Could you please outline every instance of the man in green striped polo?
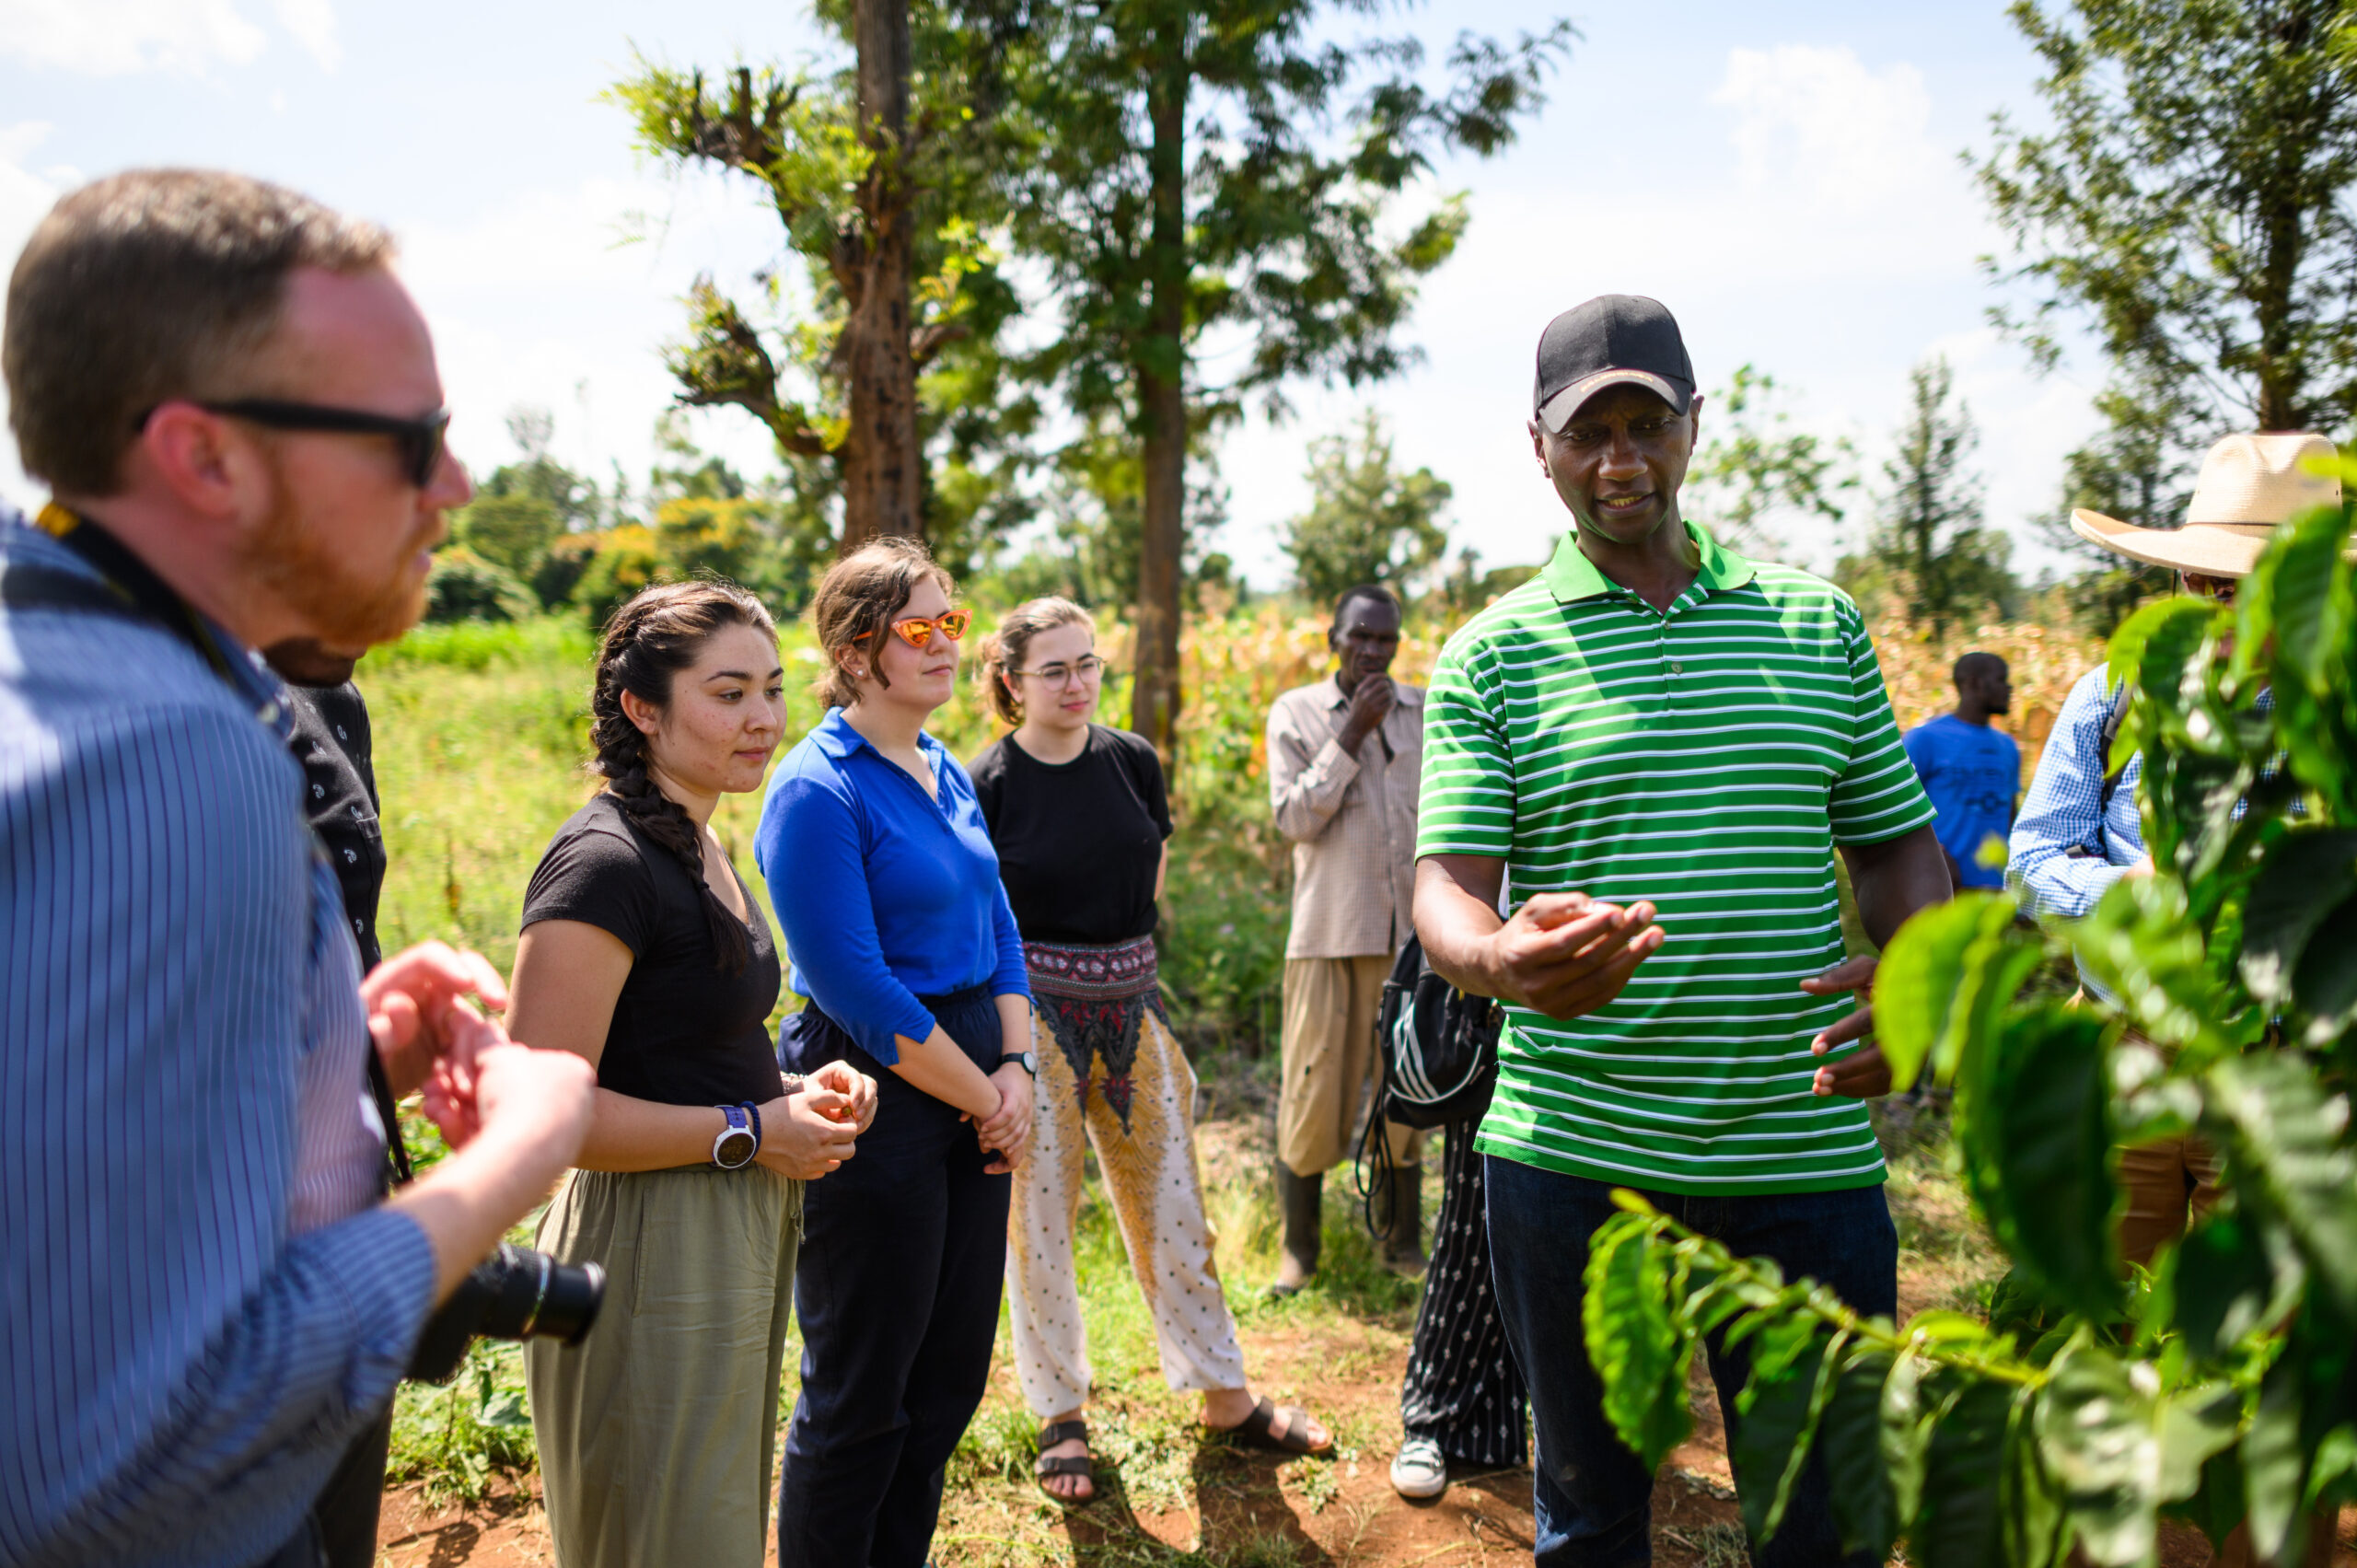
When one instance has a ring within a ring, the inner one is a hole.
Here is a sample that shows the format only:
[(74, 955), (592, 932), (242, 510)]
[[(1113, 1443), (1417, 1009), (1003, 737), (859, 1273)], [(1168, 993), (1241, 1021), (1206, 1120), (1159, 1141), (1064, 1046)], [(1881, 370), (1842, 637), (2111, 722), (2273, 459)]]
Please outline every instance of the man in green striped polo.
[[(1538, 1435), (1536, 1558), (1549, 1567), (1648, 1562), (1650, 1478), (1605, 1422), (1578, 1319), (1588, 1237), (1611, 1212), (1610, 1191), (1631, 1187), (1694, 1228), (1829, 1284), (1863, 1313), (1895, 1311), (1896, 1238), (1882, 1194), (1883, 1163), (1861, 1098), (1889, 1089), (1864, 999), (1874, 960), (1845, 961), (1832, 855), (1847, 860), (1866, 928), (1879, 945), (1914, 911), (1950, 896), (1949, 876), (1857, 609), (1838, 588), (1795, 569), (1743, 559), (1681, 516), (1678, 496), (1694, 446), (1701, 402), (1678, 324), (1656, 301), (1608, 295), (1557, 317), (1541, 337), (1530, 435), (1539, 464), (1574, 523), (1541, 575), (1473, 618), (1445, 647), (1427, 698), (1414, 919), (1431, 965), (1455, 984), (1508, 1005), (1498, 1091), (1480, 1130), (1499, 1309), (1529, 1389)], [(1773, 1541), (1753, 1549), (1760, 1568), (1840, 1562), (1821, 1461), (1812, 1460)], [(1708, 1356), (1730, 1430), (1748, 1354), (1713, 1338)]]

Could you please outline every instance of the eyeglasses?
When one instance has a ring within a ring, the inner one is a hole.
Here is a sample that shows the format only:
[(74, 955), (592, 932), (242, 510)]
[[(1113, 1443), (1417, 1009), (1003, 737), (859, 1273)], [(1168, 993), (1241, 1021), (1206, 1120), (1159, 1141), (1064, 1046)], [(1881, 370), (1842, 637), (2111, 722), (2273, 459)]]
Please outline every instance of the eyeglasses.
[(1058, 662), (1036, 670), (1016, 670), (1008, 672), (1018, 677), (1033, 677), (1056, 689), (1067, 688), (1074, 683), (1087, 684), (1100, 679), (1105, 668), (1105, 660), (1091, 654), (1068, 666)]
[(2178, 575), (2186, 591), (2220, 604), (2231, 604), (2235, 602), (2240, 578), (2182, 572)]
[[(214, 413), (242, 419), (273, 429), (301, 432), (385, 436), (393, 438), (408, 482), (420, 490), (429, 487), (445, 453), (445, 437), (452, 415), (446, 407), (412, 419), (332, 406), (268, 399), (245, 399), (219, 401), (199, 401), (195, 405)], [(135, 429), (144, 429), (154, 409), (137, 420)]]
[[(972, 611), (961, 609), (950, 610), (933, 618), (912, 617), (890, 622), (889, 630), (915, 648), (925, 648), (936, 631), (951, 642), (960, 641), (970, 625)], [(853, 638), (854, 642), (867, 639), (873, 633), (865, 631)]]

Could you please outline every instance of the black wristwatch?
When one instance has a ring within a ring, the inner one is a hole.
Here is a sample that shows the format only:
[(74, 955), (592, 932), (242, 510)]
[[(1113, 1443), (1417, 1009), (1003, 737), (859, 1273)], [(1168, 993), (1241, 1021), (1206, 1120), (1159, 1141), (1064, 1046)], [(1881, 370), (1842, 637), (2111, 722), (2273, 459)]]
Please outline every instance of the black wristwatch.
[(718, 1105), (728, 1123), (713, 1144), (712, 1163), (723, 1169), (739, 1169), (751, 1163), (759, 1152), (760, 1140), (747, 1106), (741, 1105)]
[(999, 1062), (1000, 1067), (1011, 1063), (1019, 1064), (1028, 1076), (1037, 1079), (1037, 1062), (1034, 1054), (1029, 1049), (1019, 1052), (1008, 1053), (1002, 1056)]

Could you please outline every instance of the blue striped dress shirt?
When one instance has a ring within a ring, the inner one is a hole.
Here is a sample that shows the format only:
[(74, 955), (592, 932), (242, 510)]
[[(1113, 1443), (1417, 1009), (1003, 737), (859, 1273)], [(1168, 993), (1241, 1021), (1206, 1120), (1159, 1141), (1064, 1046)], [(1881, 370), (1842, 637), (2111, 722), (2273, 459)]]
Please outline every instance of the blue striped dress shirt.
[[(308, 833), (278, 683), (258, 663), (238, 662), (226, 684), (192, 647), (161, 628), (78, 610), (0, 610), (0, 1563), (29, 1568), (92, 1563), (244, 1568), (291, 1537), (347, 1444), (388, 1400), (431, 1303), (434, 1259), (418, 1225), (373, 1203), (381, 1144), (366, 1095), (357, 960), (333, 877)], [(89, 575), (79, 556), (36, 528), (0, 523), (0, 568), (13, 561)]]
[[(2145, 857), (2136, 788), (2143, 767), (2141, 753), (2129, 761), (2106, 807), (2101, 791), (2107, 764), (2102, 735), (2111, 701), (2105, 668), (2097, 668), (2082, 676), (2067, 697), (2050, 732), (2010, 837), (2008, 879), (2032, 894), (2034, 912), (2071, 919), (2084, 917), (2130, 866)], [(2073, 856), (2074, 847), (2089, 853)]]

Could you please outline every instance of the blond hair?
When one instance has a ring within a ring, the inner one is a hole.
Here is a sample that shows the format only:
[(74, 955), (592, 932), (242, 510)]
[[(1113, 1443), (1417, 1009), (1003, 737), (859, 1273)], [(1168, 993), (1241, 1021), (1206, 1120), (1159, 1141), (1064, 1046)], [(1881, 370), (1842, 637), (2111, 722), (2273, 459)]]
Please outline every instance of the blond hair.
[(1039, 633), (1064, 625), (1085, 626), (1093, 635), (1096, 628), (1092, 615), (1079, 604), (1057, 595), (1027, 600), (1002, 619), (996, 630), (981, 643), (976, 678), (985, 688), (993, 712), (1008, 725), (1020, 725), (1024, 711), (1006, 677), (1019, 668), (1031, 640)]
[(879, 684), (889, 685), (879, 658), (881, 639), (917, 586), (929, 575), (952, 596), (957, 592), (954, 578), (934, 560), (922, 541), (900, 537), (878, 539), (836, 562), (822, 577), (809, 606), (807, 618), (828, 664), (815, 689), (827, 707), (850, 707), (859, 696), (856, 683), (842, 665), (841, 654), (864, 641), (869, 644), (869, 664)]
[(41, 222), (17, 260), (8, 287), (0, 354), (22, 469), (69, 495), (106, 496), (121, 493), (122, 460), (145, 415), (164, 401), (241, 397), (269, 390), (245, 382), (282, 317), (289, 274), (305, 266), (354, 274), (389, 264), (394, 246), (389, 233), (279, 186), (231, 173), (187, 168), (129, 171), (85, 186), (61, 199)]

